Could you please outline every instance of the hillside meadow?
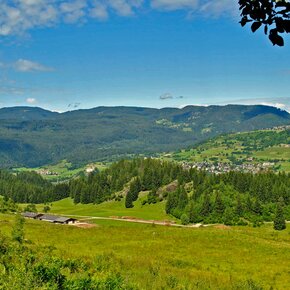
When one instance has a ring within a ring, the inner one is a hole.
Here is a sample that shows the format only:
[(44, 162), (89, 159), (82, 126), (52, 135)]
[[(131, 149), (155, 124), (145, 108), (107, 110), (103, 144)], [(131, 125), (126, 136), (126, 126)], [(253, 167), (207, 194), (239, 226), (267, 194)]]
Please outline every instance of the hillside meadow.
[[(142, 205), (142, 202), (148, 195), (144, 192), (134, 204), (134, 208), (125, 208), (125, 198), (120, 201), (110, 201), (99, 204), (74, 204), (73, 199), (69, 198), (64, 199), (59, 201), (53, 202), (49, 204), (50, 208), (50, 213), (66, 215), (70, 215), (94, 217), (94, 216), (101, 217), (107, 217), (116, 216), (120, 217), (127, 216), (148, 220), (176, 220), (175, 218), (170, 216), (165, 213), (165, 201), (154, 204), (150, 204)], [(39, 204), (35, 206), (39, 212), (43, 212), (44, 204)], [(20, 207), (25, 208), (26, 204), (24, 204)]]
[(210, 139), (198, 145), (188, 149), (183, 149), (175, 152), (164, 154), (160, 154), (159, 157), (166, 160), (172, 160), (182, 162), (201, 162), (205, 161), (210, 162), (235, 163), (256, 163), (271, 162), (275, 163), (274, 169), (280, 171), (290, 172), (290, 149), (288, 145), (290, 141), (290, 133), (289, 129), (282, 129), (260, 130), (256, 131), (239, 133), (222, 135), (212, 139)]
[[(260, 228), (240, 227), (228, 227), (220, 226), (195, 229), (191, 228), (178, 228), (111, 221), (94, 221), (95, 227), (87, 229), (70, 226), (56, 225), (33, 220), (26, 220), (25, 227), (26, 246), (36, 249), (40, 247), (51, 247), (51, 251), (56, 255), (65, 258), (79, 258), (92, 263), (101, 272), (119, 272), (131, 284), (137, 289), (290, 289), (290, 236), (289, 225), (287, 230), (280, 232), (274, 231), (271, 224), (264, 225)], [(9, 235), (14, 222), (13, 215), (0, 214), (0, 230), (4, 235)]]

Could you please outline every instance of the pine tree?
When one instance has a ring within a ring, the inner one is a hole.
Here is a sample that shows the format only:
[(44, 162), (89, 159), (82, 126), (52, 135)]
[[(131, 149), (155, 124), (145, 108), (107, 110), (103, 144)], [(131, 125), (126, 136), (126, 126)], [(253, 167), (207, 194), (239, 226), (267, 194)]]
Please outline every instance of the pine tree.
[(276, 214), (274, 220), (274, 229), (277, 230), (282, 230), (286, 229), (286, 224), (283, 212), (283, 208), (281, 199), (280, 198), (278, 204), (277, 202)]
[(204, 196), (204, 198), (202, 206), (201, 213), (202, 217), (206, 217), (207, 216), (211, 213), (211, 209), (210, 196), (207, 192)]
[(262, 207), (260, 202), (257, 198), (253, 206), (253, 210), (255, 214), (260, 215), (262, 214)]
[(242, 204), (240, 195), (238, 195), (237, 198), (237, 204), (235, 210), (235, 212), (240, 218), (243, 214), (243, 206)]
[(220, 216), (222, 215), (225, 209), (225, 207), (219, 191), (217, 191), (216, 196), (214, 207), (215, 213)]
[(228, 209), (227, 207), (224, 213), (223, 220), (225, 225), (233, 225), (234, 223), (233, 224), (234, 215), (232, 209), (228, 207)]
[(171, 214), (173, 211), (177, 206), (177, 201), (176, 194), (172, 192), (173, 193), (169, 193), (168, 196), (166, 204), (166, 208), (165, 209), (167, 214)]
[(184, 188), (185, 187), (180, 187), (178, 190), (179, 197), (178, 202), (178, 208), (183, 211), (188, 203), (188, 197), (186, 192)]
[(125, 203), (125, 207), (128, 208), (132, 208), (134, 207), (133, 202), (132, 193), (129, 191), (126, 196)]

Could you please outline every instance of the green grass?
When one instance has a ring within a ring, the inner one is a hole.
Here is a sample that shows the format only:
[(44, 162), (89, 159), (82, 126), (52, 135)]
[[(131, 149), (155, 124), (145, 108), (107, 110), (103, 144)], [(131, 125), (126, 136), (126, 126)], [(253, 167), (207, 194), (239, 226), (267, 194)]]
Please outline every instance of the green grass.
[[(87, 216), (95, 216), (102, 217), (119, 216), (117, 217), (127, 216), (134, 217), (142, 219), (151, 220), (176, 220), (165, 213), (165, 202), (160, 202), (155, 204), (147, 205), (142, 206), (142, 200), (146, 197), (144, 196), (138, 199), (134, 204), (134, 208), (128, 209), (125, 206), (125, 201), (123, 198), (121, 202), (115, 201), (111, 201), (96, 205), (92, 204), (79, 204), (75, 205), (72, 199), (68, 198), (55, 202), (51, 203), (51, 208), (50, 212), (55, 214)], [(39, 212), (43, 211), (44, 205), (41, 204), (36, 206)], [(23, 208), (26, 205), (22, 205)]]
[[(96, 221), (96, 227), (88, 229), (77, 228), (70, 226), (55, 225), (40, 221), (26, 220), (25, 230), (26, 238), (31, 242), (26, 244), (31, 247), (44, 246), (51, 246), (56, 254), (65, 257), (81, 258), (88, 261), (95, 261), (97, 266), (108, 271), (119, 271), (128, 281), (133, 283), (140, 289), (261, 289), (254, 287), (259, 285), (265, 289), (290, 289), (290, 233), (289, 228), (282, 232), (274, 232), (271, 225), (265, 225), (260, 228), (241, 227), (225, 228), (203, 228), (197, 229), (166, 227), (111, 221)], [(13, 216), (1, 214), (0, 219), (0, 231), (6, 234), (10, 234), (13, 221)]]

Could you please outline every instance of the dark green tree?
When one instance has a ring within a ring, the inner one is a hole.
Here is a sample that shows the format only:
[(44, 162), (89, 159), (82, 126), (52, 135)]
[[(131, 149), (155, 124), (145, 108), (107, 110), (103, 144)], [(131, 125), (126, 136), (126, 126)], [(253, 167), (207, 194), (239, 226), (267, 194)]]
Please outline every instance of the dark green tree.
[(129, 190), (126, 196), (125, 203), (125, 207), (128, 208), (132, 208), (134, 207), (133, 202), (133, 197), (131, 192)]
[(236, 205), (235, 210), (236, 216), (237, 214), (240, 218), (243, 214), (243, 204), (242, 204), (240, 195), (238, 195), (237, 198), (237, 203)]
[(171, 214), (176, 207), (177, 207), (178, 201), (177, 197), (175, 192), (172, 192), (168, 194), (167, 202), (166, 203), (166, 207), (165, 209), (167, 214)]
[(231, 208), (227, 207), (229, 208), (226, 208), (226, 209), (223, 216), (223, 221), (225, 225), (232, 225), (234, 224), (233, 219), (234, 221), (234, 214)]
[(204, 196), (203, 202), (201, 210), (201, 216), (203, 217), (207, 217), (211, 212), (211, 207), (210, 196), (207, 192)]
[(183, 211), (188, 203), (188, 196), (186, 192), (184, 187), (182, 186), (179, 187), (177, 192), (179, 197), (178, 202), (178, 209)]
[(279, 202), (277, 203), (276, 212), (274, 220), (274, 229), (277, 230), (282, 230), (286, 229), (286, 224), (284, 214), (283, 212), (282, 199), (279, 199)]
[(223, 216), (221, 215), (224, 213), (225, 207), (224, 203), (222, 199), (220, 191), (216, 191), (216, 196), (214, 205), (214, 209), (215, 213), (219, 216)]

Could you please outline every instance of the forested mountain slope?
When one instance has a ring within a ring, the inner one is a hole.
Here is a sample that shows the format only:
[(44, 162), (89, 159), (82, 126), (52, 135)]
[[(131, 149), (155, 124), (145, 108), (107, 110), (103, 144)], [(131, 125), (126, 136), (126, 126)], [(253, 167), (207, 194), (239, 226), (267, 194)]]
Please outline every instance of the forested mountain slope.
[(0, 110), (0, 161), (1, 167), (11, 167), (24, 166), (33, 167), (60, 161), (66, 159), (77, 165), (83, 164), (93, 161), (99, 161), (113, 159), (130, 154), (149, 154), (180, 149), (224, 133), (246, 131), (282, 125), (290, 124), (289, 114), (276, 108), (258, 105), (254, 106), (230, 105), (226, 106), (211, 106), (207, 107), (189, 106), (182, 109), (172, 108), (156, 109), (132, 107), (101, 107), (85, 110), (80, 110), (63, 113), (56, 113), (38, 108), (24, 107), (4, 108)]

